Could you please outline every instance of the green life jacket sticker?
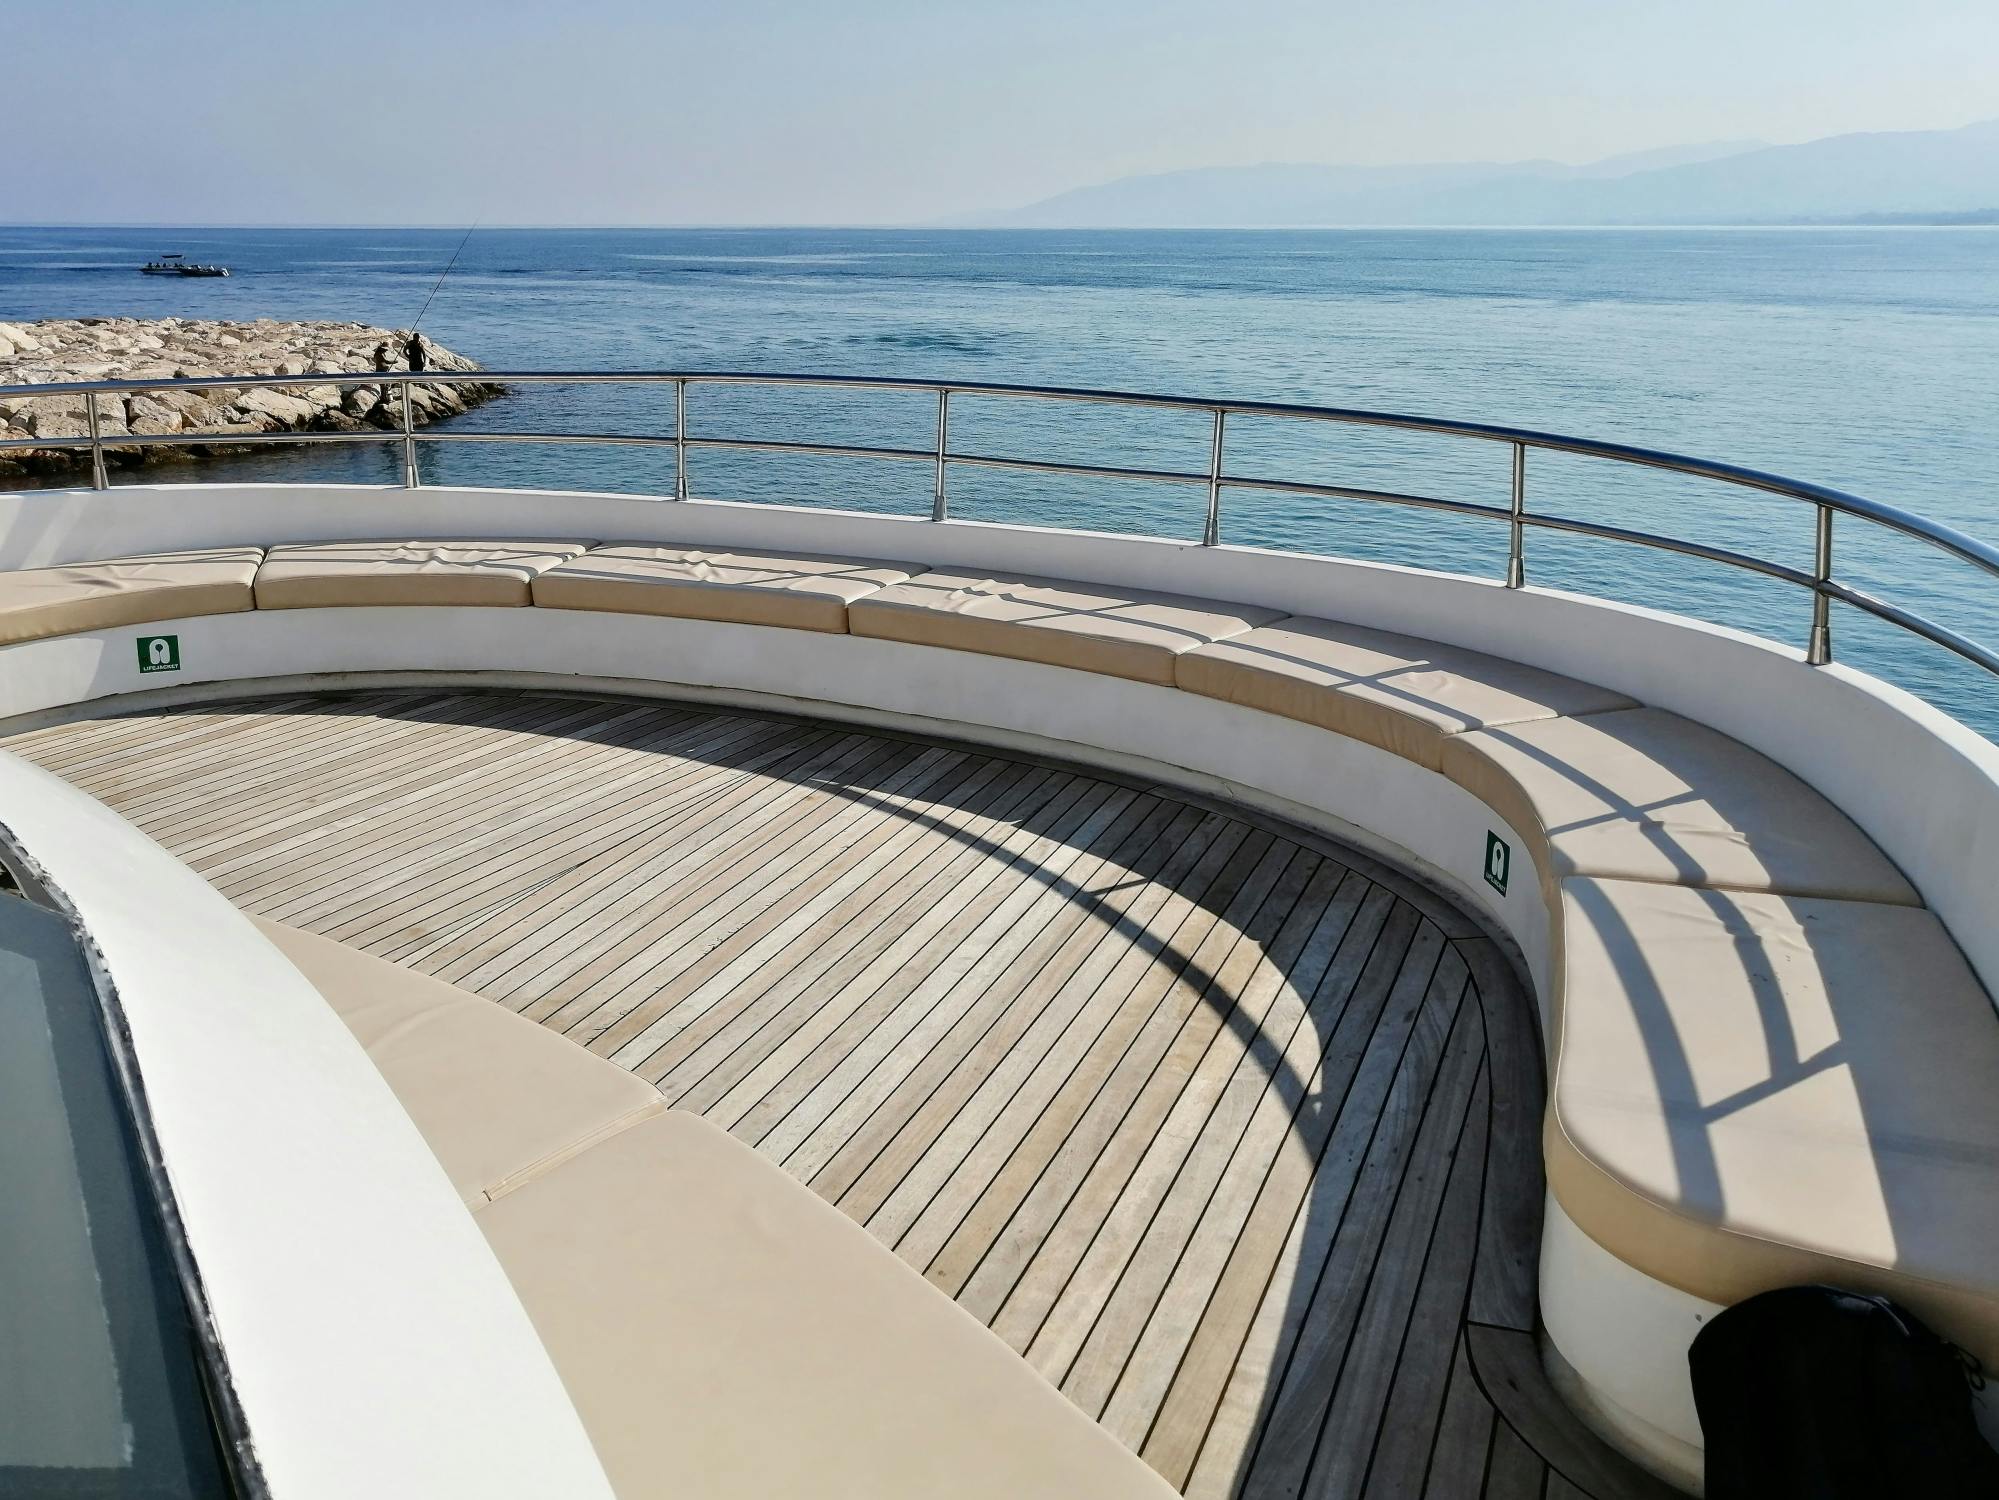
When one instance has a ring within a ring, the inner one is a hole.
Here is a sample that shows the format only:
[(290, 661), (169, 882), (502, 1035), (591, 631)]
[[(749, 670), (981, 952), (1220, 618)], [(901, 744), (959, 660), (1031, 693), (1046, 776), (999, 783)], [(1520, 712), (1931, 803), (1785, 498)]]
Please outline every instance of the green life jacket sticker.
[(181, 664), (178, 635), (159, 635), (137, 637), (137, 654), (140, 673), (148, 673), (179, 671)]
[(1494, 832), (1488, 831), (1486, 845), (1483, 872), (1485, 881), (1503, 896), (1507, 891), (1511, 860), (1510, 846)]

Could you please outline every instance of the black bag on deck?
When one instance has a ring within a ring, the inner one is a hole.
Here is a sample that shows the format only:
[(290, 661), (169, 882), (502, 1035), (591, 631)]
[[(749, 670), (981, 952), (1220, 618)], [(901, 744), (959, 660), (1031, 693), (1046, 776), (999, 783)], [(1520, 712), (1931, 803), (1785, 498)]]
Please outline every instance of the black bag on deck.
[(1762, 1293), (1724, 1311), (1695, 1337), (1689, 1355), (1695, 1400), (1705, 1440), (1706, 1500), (1999, 1500), (1999, 1460), (1975, 1426), (1971, 1405), (1973, 1385), (1983, 1385), (1974, 1362), (1899, 1305), (1885, 1298), (1820, 1286), (1803, 1286)]

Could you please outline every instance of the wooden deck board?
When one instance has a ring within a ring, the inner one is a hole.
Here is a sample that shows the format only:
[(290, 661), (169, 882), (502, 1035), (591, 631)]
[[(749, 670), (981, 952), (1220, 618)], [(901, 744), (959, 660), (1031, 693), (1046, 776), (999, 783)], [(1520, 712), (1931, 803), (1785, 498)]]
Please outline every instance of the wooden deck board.
[[(734, 927), (722, 943), (700, 949), (695, 961), (662, 986), (660, 969), (648, 971), (640, 983), (655, 986), (645, 1003), (593, 1045), (658, 1084), (706, 1047), (717, 1063), (734, 1054), (746, 1028), (761, 1032), (772, 1008), (797, 1017), (802, 1010), (791, 1002), (816, 995), (822, 1003), (804, 1008), (812, 1016), (849, 998), (838, 986), (868, 964), (901, 933), (897, 918), (927, 886), (939, 863), (949, 868), (958, 835), (973, 837), (1020, 787), (1041, 779), (1012, 767), (990, 775), (976, 771), (959, 792), (964, 805), (932, 817), (920, 803), (898, 805), (898, 815), (853, 841), (813, 879), (802, 882), (752, 921)], [(707, 1083), (713, 1070), (692, 1069), (693, 1082)], [(689, 1012), (700, 1018), (694, 1026), (683, 1019)], [(719, 1029), (709, 1029), (716, 1017), (725, 1018)], [(677, 1080), (668, 1097), (675, 1098), (682, 1083)]]
[[(1003, 967), (983, 962), (966, 987), (974, 1006), (932, 1056), (948, 1068), (940, 1078), (930, 1071), (933, 1059), (923, 1061), (921, 1102), (871, 1122), (812, 1179), (816, 1187), (863, 1220), (897, 1187), (911, 1164), (951, 1125), (962, 1104), (983, 1082), (995, 1058), (1002, 1056), (1037, 1018), (1043, 1002), (1037, 983), (1046, 969), (1098, 1007), (1118, 1004), (1134, 973), (1149, 966), (1143, 957), (1120, 968), (1119, 960), (1133, 955), (1109, 940), (1111, 930), (1147, 909), (1152, 893), (1170, 891), (1175, 876), (1192, 876), (1204, 890), (1227, 866), (1241, 842), (1241, 830), (1224, 830), (1226, 837), (1209, 837), (1213, 830), (1201, 826), (1180, 844), (1159, 875), (1144, 861), (1100, 907), (1100, 919), (1083, 930), (1083, 937), (1043, 928), (1023, 952), (1009, 956)], [(1149, 965), (1162, 988), (1174, 972), (1168, 965)], [(988, 976), (983, 992), (972, 989), (981, 975)], [(1149, 930), (1174, 932), (1170, 921)], [(1084, 1022), (1076, 1037), (1088, 1034), (1092, 1022)]]
[(1455, 1339), (1444, 1409), (1436, 1426), (1426, 1434), (1430, 1447), (1423, 1486), (1405, 1493), (1423, 1495), (1428, 1500), (1476, 1500), (1483, 1488), (1496, 1415), (1478, 1384), (1462, 1334)]
[(1072, 878), (1079, 865), (1102, 864), (1101, 857), (1073, 858), (1086, 841), (1092, 847), (1115, 838), (1111, 853), (1155, 839), (1168, 814), (1155, 798), (1101, 805), (1073, 836), (1027, 824), (993, 850), (1011, 863), (1000, 879), (983, 885), (957, 879), (954, 866), (939, 878), (947, 884), (931, 909), (877, 964), (876, 986), (863, 1007), (838, 1029), (816, 1028), (807, 1039), (811, 1049), (782, 1070), (766, 1065), (764, 1079), (750, 1078), (719, 1106), (730, 1127), (803, 1175), (810, 1159), (796, 1159), (795, 1147), (819, 1131), (837, 1111), (863, 1111), (898, 1088), (948, 1025), (976, 1006), (982, 992), (972, 981), (982, 943), (1025, 926), (1016, 916), (1043, 894), (1038, 877)]
[[(407, 870), (445, 859), (457, 861), (506, 837), (510, 828), (503, 815), (506, 805), (531, 798), (574, 805), (578, 798), (592, 798), (592, 807), (616, 807), (619, 792), (636, 777), (670, 775), (679, 783), (726, 774), (685, 758), (663, 767), (648, 751), (671, 750), (681, 755), (701, 738), (703, 725), (662, 725), (635, 716), (587, 724), (590, 744), (602, 750), (588, 767), (578, 767), (560, 744), (551, 753), (535, 743), (520, 745), (518, 733), (498, 737), (497, 751), (508, 755), (503, 798), (493, 798), (494, 777), (477, 775), (477, 765), (447, 784), (422, 785), (409, 800), (428, 817), (448, 819), (461, 832), (448, 851), (439, 849), (425, 827), (413, 824), (388, 841), (380, 837), (381, 807), (363, 802), (340, 826), (335, 837), (315, 844), (312, 859), (280, 856), (272, 862), (286, 873), (261, 876), (259, 885), (274, 892), (288, 888), (309, 894), (315, 889), (313, 879), (323, 864), (342, 861), (358, 843), (371, 849), (369, 891), (386, 890)], [(356, 922), (371, 912), (370, 904), (351, 898), (342, 911), (343, 921)], [(558, 808), (548, 805), (542, 827), (570, 827), (571, 823), (551, 816)], [(786, 741), (770, 749), (777, 754)]]
[[(1025, 788), (1034, 801), (1023, 827), (1002, 839), (1003, 819), (1020, 812), (1021, 783), (1004, 787), (1005, 799), (988, 815), (962, 823), (942, 819), (937, 830), (953, 838), (941, 860), (907, 863), (899, 880), (875, 880), (851, 927), (857, 937), (844, 951), (822, 944), (810, 964), (788, 966), (785, 983), (764, 992), (755, 1011), (696, 1050), (678, 1049), (674, 1071), (661, 1074), (662, 1087), (686, 1107), (704, 1110), (759, 1144), (834, 1067), (871, 1064), (898, 1033), (896, 1018), (907, 1014), (906, 1031), (922, 1019), (936, 971), (918, 967), (943, 929), (949, 931), (966, 894), (1004, 899), (1017, 866), (1012, 856), (1017, 847), (1032, 844), (1046, 817), (1055, 836), (1085, 848), (1123, 829), (1132, 799), (1099, 797), (1089, 788), (1056, 788), (1030, 777)], [(989, 857), (1001, 868), (983, 869)]]
[[(749, 920), (696, 946), (687, 945), (643, 982), (655, 986), (648, 1001), (599, 1038), (610, 1055), (637, 1068), (682, 1107), (713, 1113), (732, 1125), (817, 1051), (829, 1032), (852, 1044), (866, 1037), (891, 974), (950, 920), (948, 900), (971, 872), (961, 850), (931, 864), (913, 856), (923, 837), (907, 827), (894, 839), (859, 837), (800, 882), (758, 897)], [(1041, 782), (1010, 780), (989, 785), (980, 801), (1001, 816), (1025, 795), (1036, 809), (1062, 817), (1100, 810), (1101, 804)]]
[(53, 725), (0, 742), (116, 806), (242, 905), (474, 989), (657, 1081), (675, 1106), (703, 1110), (835, 1203), (992, 1328), (1178, 1487), (1198, 1496), (1653, 1496), (1661, 1492), (1578, 1426), (1547, 1385), (1533, 1347), (1542, 1074), (1529, 1004), (1493, 941), (1416, 884), (1328, 841), (1151, 786), (959, 746), (709, 707), (549, 694), (380, 690), (195, 707)]

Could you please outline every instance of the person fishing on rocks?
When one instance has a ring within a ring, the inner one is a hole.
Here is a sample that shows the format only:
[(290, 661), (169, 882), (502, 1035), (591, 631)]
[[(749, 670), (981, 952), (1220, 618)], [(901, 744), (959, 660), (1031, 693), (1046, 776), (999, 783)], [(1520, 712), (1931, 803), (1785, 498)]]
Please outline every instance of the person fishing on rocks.
[[(410, 332), (404, 346), (408, 369), (412, 372), (423, 372), (428, 368), (429, 356), (428, 349), (419, 331), (422, 321), (434, 299), (457, 262), (477, 225), (476, 219), (468, 228), (410, 326)], [(415, 395), (405, 386), (405, 397)]]

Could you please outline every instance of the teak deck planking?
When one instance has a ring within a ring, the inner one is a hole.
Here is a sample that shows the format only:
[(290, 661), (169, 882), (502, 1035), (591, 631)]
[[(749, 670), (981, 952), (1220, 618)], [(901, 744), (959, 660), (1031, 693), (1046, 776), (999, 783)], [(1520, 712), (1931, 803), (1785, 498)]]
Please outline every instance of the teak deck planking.
[(1534, 1343), (1541, 1053), (1527, 1001), (1493, 942), (1423, 887), (1329, 841), (1175, 791), (1006, 754), (735, 710), (543, 693), (397, 690), (268, 699), (68, 722), (3, 742), (121, 810), (247, 910), (314, 930), (464, 986), (558, 1030), (659, 1085), (674, 1106), (705, 1111), (833, 1201), (973, 1314), (1190, 1496), (1622, 1497), (1666, 1494), (1589, 1435), (1548, 1388)]

